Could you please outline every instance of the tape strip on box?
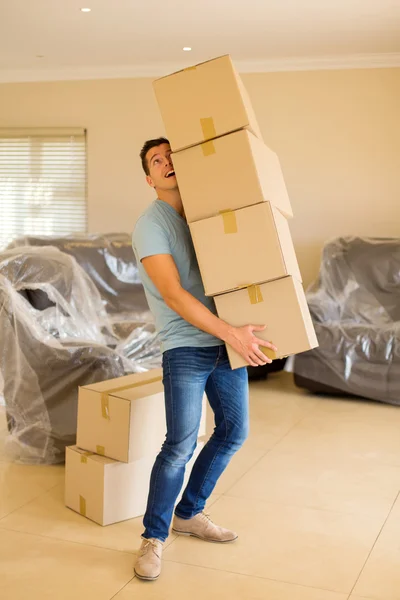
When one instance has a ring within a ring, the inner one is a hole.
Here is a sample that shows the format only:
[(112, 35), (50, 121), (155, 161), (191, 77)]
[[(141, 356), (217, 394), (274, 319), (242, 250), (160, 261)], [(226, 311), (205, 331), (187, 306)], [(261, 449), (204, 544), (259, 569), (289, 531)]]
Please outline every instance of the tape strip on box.
[(262, 346), (259, 346), (260, 349), (266, 356), (272, 360), (273, 360), (277, 359), (277, 355), (275, 351), (270, 348)]
[(83, 496), (79, 496), (79, 504), (80, 506), (79, 511), (82, 516), (86, 517), (86, 500)]
[(238, 232), (236, 216), (233, 210), (224, 210), (219, 212), (223, 219), (224, 227), (224, 233), (227, 234), (233, 234)]
[(206, 157), (212, 155), (216, 153), (215, 147), (213, 141), (208, 141), (201, 144), (201, 148), (204, 156)]
[(247, 288), (250, 301), (251, 304), (255, 304), (263, 302), (263, 298), (261, 290), (259, 285), (252, 285)]
[(200, 118), (200, 123), (203, 134), (203, 137), (205, 141), (213, 139), (217, 137), (216, 131), (213, 119), (212, 117), (207, 117), (205, 118)]
[(216, 153), (214, 144), (211, 140), (217, 136), (215, 127), (214, 122), (212, 117), (208, 117), (206, 118), (200, 118), (200, 123), (203, 134), (203, 139), (207, 141), (201, 144), (201, 148), (204, 156), (206, 157)]
[(110, 419), (109, 410), (109, 398), (108, 394), (106, 394), (102, 393), (101, 398), (101, 403), (102, 417), (106, 419)]
[(88, 451), (84, 451), (86, 452), (81, 453), (80, 460), (81, 463), (85, 464), (87, 463), (87, 459), (88, 457), (93, 455), (95, 453)]

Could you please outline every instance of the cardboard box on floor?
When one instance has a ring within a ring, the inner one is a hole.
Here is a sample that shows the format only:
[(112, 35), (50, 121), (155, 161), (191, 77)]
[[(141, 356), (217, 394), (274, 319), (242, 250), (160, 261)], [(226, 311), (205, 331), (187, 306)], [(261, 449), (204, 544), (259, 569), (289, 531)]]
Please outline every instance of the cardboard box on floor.
[(206, 152), (207, 144), (202, 144), (173, 154), (172, 158), (187, 220), (190, 223), (214, 216), (225, 210), (234, 210), (266, 201), (272, 202), (288, 219), (292, 217), (293, 213), (278, 156), (259, 139), (244, 129), (219, 138), (213, 141), (213, 147)]
[[(155, 369), (143, 373), (130, 375), (84, 386), (79, 388), (78, 407), (77, 447), (123, 462), (131, 462), (156, 453), (160, 450), (166, 434), (166, 424), (164, 398), (164, 390), (162, 382), (162, 369)], [(205, 398), (203, 398), (203, 410), (199, 436), (205, 435)]]
[[(266, 330), (255, 334), (260, 338), (272, 342), (278, 349), (276, 354), (268, 348), (262, 348), (263, 352), (272, 359), (281, 358), (317, 347), (318, 343), (302, 285), (294, 278), (289, 276), (274, 281), (221, 295), (214, 297), (219, 317), (233, 326), (243, 326), (249, 324), (267, 326)], [(247, 365), (243, 358), (227, 344), (227, 349), (232, 370)]]
[[(150, 477), (156, 454), (147, 456), (129, 463), (122, 463), (109, 458), (84, 451), (76, 446), (66, 448), (65, 501), (66, 506), (86, 517), (104, 526), (140, 516), (145, 512), (149, 488)], [(193, 465), (205, 443), (199, 442), (192, 458), (186, 468), (183, 490), (186, 485)]]
[(206, 295), (212, 296), (252, 284), (261, 283), (291, 275), (301, 281), (301, 276), (287, 220), (269, 201), (234, 211), (229, 211), (221, 215), (189, 224)]
[[(241, 79), (234, 67), (230, 56), (226, 55), (195, 65), (154, 81), (153, 86), (171, 147), (175, 151), (203, 142), (242, 128), (247, 128), (261, 138), (261, 135), (249, 97)], [(213, 147), (211, 142), (208, 147)]]

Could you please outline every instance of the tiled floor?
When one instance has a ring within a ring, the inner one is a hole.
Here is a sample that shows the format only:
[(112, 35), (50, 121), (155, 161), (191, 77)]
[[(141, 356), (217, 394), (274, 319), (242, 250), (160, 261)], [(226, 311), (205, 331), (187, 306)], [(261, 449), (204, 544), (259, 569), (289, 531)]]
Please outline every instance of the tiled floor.
[(103, 528), (63, 507), (63, 467), (27, 466), (10, 463), (3, 452), (5, 431), (4, 413), (0, 425), (0, 598), (6, 600), (177, 600), (181, 599), (280, 600), (400, 600), (400, 408), (368, 402), (314, 397), (295, 389), (289, 373), (280, 373), (251, 386), (251, 436), (221, 479), (209, 503), (209, 511), (215, 521), (238, 531), (240, 540), (230, 545), (207, 544), (195, 539), (170, 537), (166, 544), (163, 573), (156, 583), (143, 583), (134, 578), (132, 569), (142, 529), (141, 518)]

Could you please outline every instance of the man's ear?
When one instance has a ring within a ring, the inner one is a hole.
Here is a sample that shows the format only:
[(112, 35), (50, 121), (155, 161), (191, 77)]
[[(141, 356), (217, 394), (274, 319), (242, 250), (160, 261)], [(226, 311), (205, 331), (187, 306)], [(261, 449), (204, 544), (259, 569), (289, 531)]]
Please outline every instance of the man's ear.
[(150, 176), (146, 176), (146, 180), (149, 186), (154, 188), (155, 186), (153, 181), (151, 177)]

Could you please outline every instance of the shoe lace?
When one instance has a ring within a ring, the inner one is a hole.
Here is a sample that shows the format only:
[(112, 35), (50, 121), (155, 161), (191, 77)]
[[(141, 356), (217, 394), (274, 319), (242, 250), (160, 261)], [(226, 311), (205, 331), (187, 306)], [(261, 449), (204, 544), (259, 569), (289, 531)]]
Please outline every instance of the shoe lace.
[(143, 555), (151, 548), (159, 558), (159, 546), (161, 543), (160, 541), (155, 539), (156, 538), (143, 538), (145, 543), (142, 546), (140, 550), (140, 554)]
[(209, 514), (204, 512), (201, 512), (200, 515), (203, 520), (208, 524), (210, 524), (214, 525), (213, 521), (211, 519)]

